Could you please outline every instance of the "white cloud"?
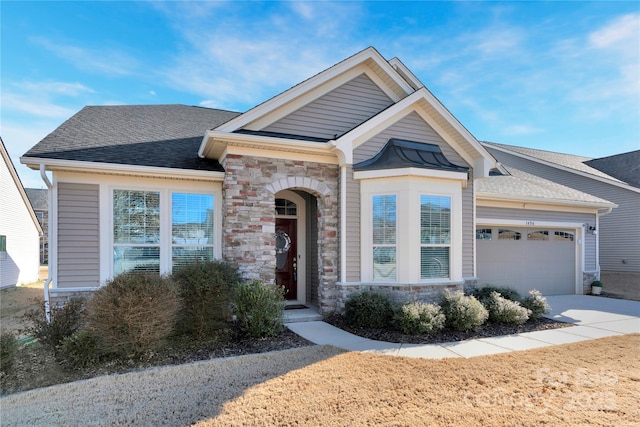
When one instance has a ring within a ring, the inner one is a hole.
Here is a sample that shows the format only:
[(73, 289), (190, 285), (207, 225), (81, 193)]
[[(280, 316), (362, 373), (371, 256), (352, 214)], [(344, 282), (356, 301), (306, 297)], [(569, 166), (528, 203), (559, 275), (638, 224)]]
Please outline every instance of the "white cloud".
[(139, 61), (135, 58), (127, 53), (123, 50), (101, 46), (100, 48), (92, 49), (50, 40), (42, 37), (32, 38), (33, 42), (43, 47), (57, 56), (73, 64), (76, 68), (96, 73), (112, 76), (132, 75), (139, 67)]
[(278, 8), (270, 8), (268, 4), (257, 3), (250, 18), (243, 14), (238, 19), (232, 12), (223, 20), (213, 21), (194, 16), (186, 17), (175, 13), (171, 5), (162, 8), (175, 27), (188, 43), (183, 51), (176, 54), (172, 62), (158, 72), (172, 88), (200, 95), (210, 105), (237, 110), (245, 110), (304, 80), (330, 66), (342, 57), (349, 55), (360, 49), (342, 41), (341, 37), (352, 26), (351, 21), (361, 5), (349, 3), (302, 3), (292, 2)]
[(68, 96), (77, 96), (83, 93), (95, 93), (94, 90), (78, 82), (70, 83), (66, 82), (48, 81), (41, 82), (26, 82), (15, 84), (13, 86), (22, 88), (22, 89), (32, 93), (40, 93), (44, 92), (50, 94), (56, 94)]
[(596, 48), (605, 49), (613, 49), (638, 56), (638, 42), (640, 38), (640, 14), (628, 14), (617, 18), (601, 28), (591, 33), (588, 38), (591, 45)]
[(524, 124), (513, 124), (503, 129), (503, 134), (509, 136), (513, 136), (530, 135), (540, 133), (544, 131), (543, 129), (528, 125)]
[(1, 96), (2, 101), (3, 115), (12, 112), (14, 113), (19, 112), (41, 117), (58, 118), (63, 118), (68, 117), (75, 112), (74, 110), (60, 105), (56, 102), (52, 102), (44, 97), (37, 97), (30, 94), (26, 95), (3, 92)]

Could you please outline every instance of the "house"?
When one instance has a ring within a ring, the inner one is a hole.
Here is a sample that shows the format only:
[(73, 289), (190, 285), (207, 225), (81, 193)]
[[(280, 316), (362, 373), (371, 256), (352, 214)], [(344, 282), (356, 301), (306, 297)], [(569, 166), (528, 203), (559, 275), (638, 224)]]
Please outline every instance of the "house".
[[(427, 89), (399, 59), (386, 60), (373, 48), (367, 48), (244, 113), (178, 105), (85, 107), (27, 152), (20, 161), (41, 172), (52, 194), (50, 209), (50, 272), (53, 283), (52, 298), (63, 298), (93, 290), (121, 271), (134, 270), (167, 272), (192, 259), (222, 258), (238, 263), (246, 278), (257, 278), (285, 286), (289, 302), (316, 307), (321, 314), (343, 309), (345, 300), (354, 292), (376, 290), (398, 298), (434, 298), (444, 289), (458, 289), (488, 282), (505, 283), (523, 290), (535, 287), (548, 294), (583, 292), (583, 285), (597, 276), (597, 236), (588, 232), (602, 214), (617, 206), (609, 201), (503, 167)], [(499, 259), (483, 253), (500, 250)]]
[(25, 191), (43, 232), (40, 238), (40, 261), (41, 265), (46, 265), (48, 262), (48, 191), (45, 189), (25, 188)]
[(598, 233), (600, 277), (606, 283), (616, 283), (640, 286), (640, 150), (596, 159), (580, 156), (494, 143), (484, 143), (485, 148), (502, 164), (515, 167), (529, 173), (611, 201), (619, 206), (609, 214), (598, 218), (591, 233)]
[(3, 142), (0, 137), (0, 152), (2, 159), (0, 163), (0, 288), (38, 281), (39, 259), (39, 240), (42, 230)]

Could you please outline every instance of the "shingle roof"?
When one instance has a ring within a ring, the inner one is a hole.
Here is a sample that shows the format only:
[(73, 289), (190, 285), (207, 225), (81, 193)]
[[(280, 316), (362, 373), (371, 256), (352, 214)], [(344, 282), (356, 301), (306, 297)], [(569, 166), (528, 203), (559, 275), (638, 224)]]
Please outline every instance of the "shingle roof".
[(107, 163), (212, 171), (223, 171), (218, 161), (198, 158), (197, 152), (205, 132), (239, 115), (235, 112), (182, 105), (127, 105), (125, 106), (87, 106), (70, 118), (26, 153), (24, 157), (29, 157)]
[(504, 166), (510, 175), (499, 175), (480, 178), (475, 181), (476, 190), (478, 193), (491, 195), (530, 199), (540, 199), (540, 201), (573, 202), (592, 204), (597, 204), (614, 205), (611, 202), (539, 177), (519, 170), (512, 167)]
[(640, 188), (640, 150), (630, 152), (586, 161), (585, 164), (600, 171), (618, 179), (630, 185)]
[(34, 210), (40, 211), (44, 211), (48, 210), (48, 190), (46, 189), (25, 188), (25, 191), (30, 202)]
[(568, 154), (554, 152), (523, 147), (513, 146), (509, 145), (483, 141), (482, 144), (489, 149), (493, 146), (506, 149), (510, 151), (532, 157), (541, 160), (600, 177), (619, 182), (624, 182), (616, 178), (585, 163), (593, 159), (593, 158)]

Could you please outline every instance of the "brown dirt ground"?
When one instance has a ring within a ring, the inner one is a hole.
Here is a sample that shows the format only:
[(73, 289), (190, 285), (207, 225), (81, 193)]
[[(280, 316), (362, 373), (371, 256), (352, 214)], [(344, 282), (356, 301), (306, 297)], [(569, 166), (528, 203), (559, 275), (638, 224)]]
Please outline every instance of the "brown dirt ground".
[(0, 329), (4, 331), (21, 331), (25, 326), (23, 323), (22, 317), (26, 311), (35, 307), (38, 305), (37, 301), (43, 301), (43, 282), (35, 282), (35, 283), (24, 285), (17, 287), (11, 287), (0, 290)]
[(315, 346), (257, 355), (244, 356), (98, 378), (9, 396), (0, 400), (3, 415), (2, 425), (109, 425), (122, 424), (228, 426), (289, 426), (296, 425), (325, 426), (520, 425), (638, 425), (640, 414), (637, 399), (640, 394), (640, 375), (639, 362), (640, 335), (636, 334), (513, 353), (465, 359), (424, 360), (340, 351), (331, 346)]

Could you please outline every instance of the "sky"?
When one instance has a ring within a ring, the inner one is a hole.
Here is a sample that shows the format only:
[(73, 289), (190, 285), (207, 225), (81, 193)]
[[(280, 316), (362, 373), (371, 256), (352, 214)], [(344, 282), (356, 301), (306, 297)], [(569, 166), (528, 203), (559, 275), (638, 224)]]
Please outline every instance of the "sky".
[(640, 1), (432, 2), (340, 1), (336, 2), (146, 1), (1, 1), (0, 8), (0, 134), (26, 188), (44, 188), (39, 174), (18, 163), (21, 155), (86, 105), (185, 104), (243, 112), (371, 45), (387, 59), (398, 57), (477, 139), (592, 157), (601, 157), (640, 149)]

